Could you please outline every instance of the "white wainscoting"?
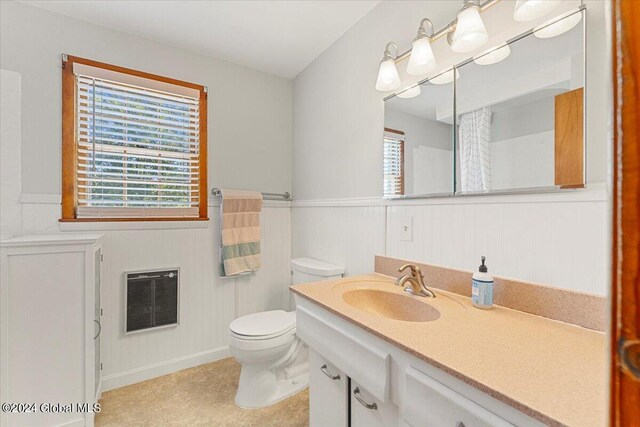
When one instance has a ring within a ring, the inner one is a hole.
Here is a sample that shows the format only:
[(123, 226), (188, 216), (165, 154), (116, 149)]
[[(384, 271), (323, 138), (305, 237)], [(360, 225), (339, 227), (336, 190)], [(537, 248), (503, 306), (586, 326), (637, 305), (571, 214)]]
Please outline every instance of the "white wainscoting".
[[(347, 276), (373, 271), (374, 255), (379, 254), (469, 270), (475, 269), (480, 255), (487, 255), (491, 273), (605, 296), (608, 282), (608, 203), (604, 186), (563, 194), (494, 196), (392, 201), (377, 199), (345, 199), (266, 203), (261, 216), (263, 265), (256, 275), (222, 280), (218, 274), (219, 208), (212, 205), (209, 209), (210, 220), (205, 228), (106, 230), (104, 244), (103, 317), (103, 382), (105, 390), (129, 384), (228, 356), (227, 338), (229, 322), (238, 316), (252, 312), (289, 307), (290, 257), (306, 256), (345, 266)], [(179, 327), (124, 336), (124, 296), (123, 273), (127, 271), (181, 266), (181, 314)], [(53, 232), (59, 230), (59, 195), (22, 195), (22, 224), (24, 233)], [(400, 241), (399, 218), (412, 217), (413, 241)]]
[[(205, 228), (151, 229), (127, 229), (105, 230), (102, 297), (103, 301), (103, 390), (108, 390), (229, 356), (228, 345), (228, 325), (235, 317), (258, 311), (286, 308), (289, 297), (288, 287), (290, 282), (291, 214), (290, 204), (286, 202), (267, 202), (261, 215), (262, 268), (254, 275), (223, 279), (219, 277), (219, 207), (214, 205), (209, 207), (210, 220)], [(180, 324), (176, 327), (124, 336), (124, 272), (164, 267), (180, 267)], [(59, 195), (22, 195), (24, 232), (33, 233), (59, 231)]]
[(374, 255), (385, 253), (385, 239), (386, 217), (385, 205), (365, 205), (373, 202), (359, 201), (366, 206), (348, 206), (355, 201), (345, 200), (343, 202), (329, 201), (323, 206), (321, 202), (298, 205), (293, 209), (292, 218), (292, 249), (294, 257), (306, 256), (346, 267), (345, 275), (354, 275), (368, 273), (374, 271)]
[[(604, 185), (593, 185), (590, 189), (546, 194), (483, 196), (393, 201), (366, 199), (319, 201), (293, 201), (293, 254), (313, 257), (345, 265), (349, 274), (358, 274), (372, 271), (372, 254), (379, 254), (467, 270), (475, 270), (479, 264), (481, 254), (487, 256), (489, 271), (498, 275), (579, 291), (607, 295), (609, 258), (608, 241), (609, 205)], [(403, 241), (400, 236), (403, 222), (411, 216), (412, 229), (412, 241)]]

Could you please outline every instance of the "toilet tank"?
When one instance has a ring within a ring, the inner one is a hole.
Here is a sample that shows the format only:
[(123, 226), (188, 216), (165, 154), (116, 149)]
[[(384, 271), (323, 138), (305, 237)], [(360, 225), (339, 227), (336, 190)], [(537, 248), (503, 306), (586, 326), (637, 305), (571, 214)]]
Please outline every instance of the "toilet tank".
[(304, 283), (335, 279), (342, 277), (344, 273), (344, 267), (338, 266), (314, 259), (308, 258), (297, 258), (291, 260), (292, 274), (292, 284), (294, 285)]

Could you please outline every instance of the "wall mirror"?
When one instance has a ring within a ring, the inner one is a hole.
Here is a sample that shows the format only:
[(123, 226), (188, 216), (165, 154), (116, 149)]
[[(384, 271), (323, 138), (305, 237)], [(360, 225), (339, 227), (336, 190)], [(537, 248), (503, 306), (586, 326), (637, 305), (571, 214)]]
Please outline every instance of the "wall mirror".
[[(584, 155), (584, 36), (583, 25), (576, 25), (567, 32), (553, 37), (543, 38), (548, 33), (536, 32), (522, 37), (483, 56), (477, 57), (458, 68), (459, 76), (456, 82), (456, 162), (457, 166), (456, 193), (469, 193), (544, 188), (570, 188), (583, 187), (585, 182)], [(583, 12), (575, 12), (577, 18)]]
[(384, 197), (434, 197), (448, 195), (550, 191), (585, 187), (585, 58), (584, 11), (580, 10), (561, 21), (571, 25), (554, 25), (529, 32), (466, 61), (456, 67), (419, 85), (385, 99), (384, 142)]
[(450, 70), (385, 101), (384, 138), (384, 196), (388, 198), (408, 196), (451, 195), (454, 190), (454, 154), (453, 149), (454, 125), (453, 104), (454, 100), (453, 71)]

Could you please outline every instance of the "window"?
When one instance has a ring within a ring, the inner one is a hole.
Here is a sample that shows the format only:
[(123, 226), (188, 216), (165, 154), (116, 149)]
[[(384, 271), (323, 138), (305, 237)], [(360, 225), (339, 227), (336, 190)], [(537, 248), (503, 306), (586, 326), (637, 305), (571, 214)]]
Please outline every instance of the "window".
[(63, 61), (63, 167), (62, 221), (138, 220), (207, 219), (207, 98), (206, 87), (79, 58), (67, 56)]
[(386, 197), (404, 195), (404, 132), (392, 129), (385, 128), (384, 139), (384, 160), (383, 168), (384, 172), (383, 195)]

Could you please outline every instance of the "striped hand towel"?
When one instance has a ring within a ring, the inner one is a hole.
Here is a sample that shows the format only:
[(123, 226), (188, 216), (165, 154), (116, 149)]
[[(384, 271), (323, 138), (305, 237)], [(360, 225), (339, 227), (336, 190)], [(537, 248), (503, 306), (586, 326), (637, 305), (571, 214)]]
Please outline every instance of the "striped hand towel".
[(231, 276), (246, 272), (254, 271), (261, 266), (260, 251), (260, 228), (259, 217), (263, 203), (262, 194), (258, 192), (235, 190), (222, 190), (221, 215), (221, 238), (222, 243), (221, 254), (223, 276)]

